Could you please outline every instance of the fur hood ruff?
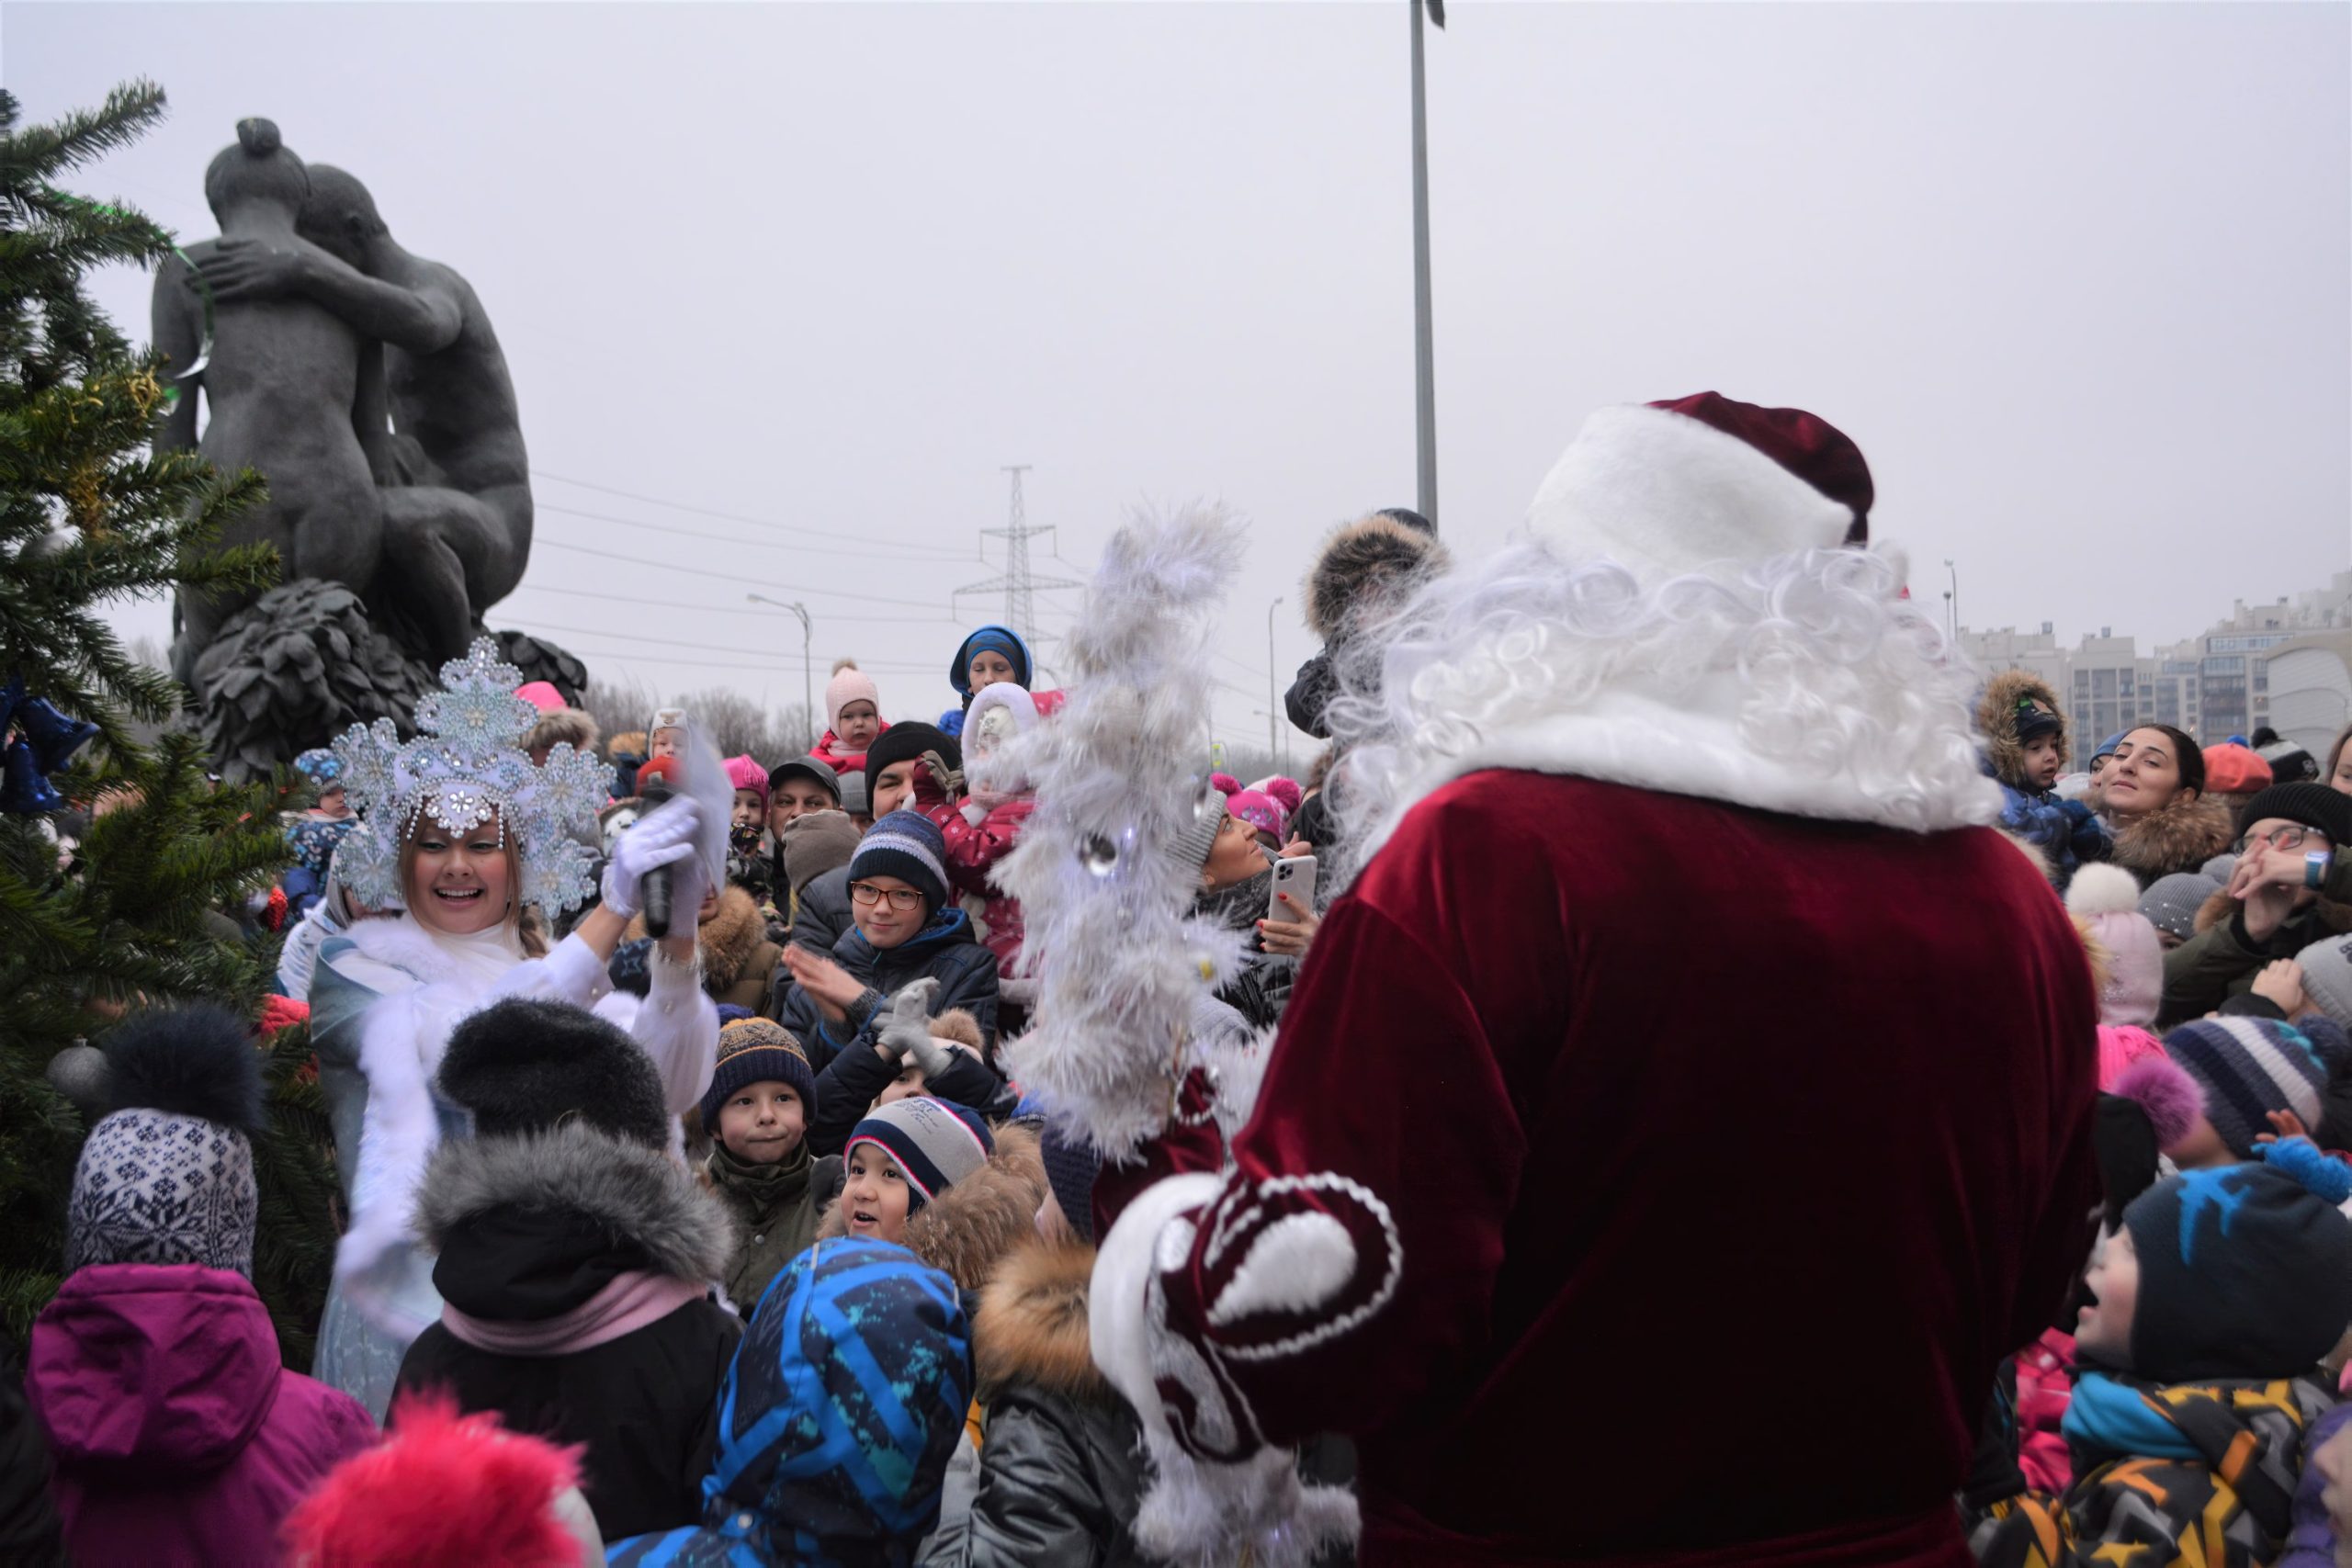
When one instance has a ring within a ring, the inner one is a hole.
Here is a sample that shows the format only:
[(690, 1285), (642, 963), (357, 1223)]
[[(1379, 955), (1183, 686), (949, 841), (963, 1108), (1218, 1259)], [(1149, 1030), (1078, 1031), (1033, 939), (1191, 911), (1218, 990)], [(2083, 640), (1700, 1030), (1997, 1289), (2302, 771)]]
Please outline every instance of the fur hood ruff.
[[(1047, 1190), (1036, 1133), (1015, 1122), (993, 1129), (995, 1150), (979, 1170), (951, 1186), (908, 1219), (904, 1245), (924, 1262), (947, 1273), (962, 1291), (978, 1292), (1023, 1238), (1035, 1235), (1035, 1217)], [(847, 1235), (842, 1202), (837, 1197), (819, 1222), (817, 1240), (835, 1239)]]
[(2233, 814), (2218, 799), (2203, 796), (2186, 804), (2177, 802), (2136, 820), (2115, 826), (2113, 860), (2145, 881), (2181, 871), (2195, 871), (2209, 860), (2228, 851), (2235, 837)]
[[(707, 989), (716, 994), (732, 987), (766, 939), (765, 922), (749, 892), (730, 884), (723, 892), (710, 920), (697, 927), (697, 942)], [(630, 921), (623, 940), (637, 941), (649, 935), (641, 914)]]
[(2044, 681), (2021, 669), (2008, 669), (1993, 675), (1977, 701), (1975, 723), (1979, 734), (1983, 737), (1996, 778), (2014, 788), (2026, 789), (2024, 750), (2017, 738), (2016, 713), (2020, 701), (2030, 699), (2057, 716), (2061, 725), (2056, 737), (2062, 759), (2069, 757), (2070, 728), (2054, 692)]
[(723, 1276), (734, 1240), (728, 1211), (669, 1156), (575, 1123), (535, 1134), (451, 1141), (435, 1151), (426, 1171), (417, 1206), (416, 1229), (429, 1248), (438, 1253), (450, 1231), (470, 1218), (498, 1208), (569, 1212), (586, 1215), (603, 1224), (614, 1236), (644, 1247), (657, 1272), (689, 1282), (702, 1283)]
[(985, 1402), (1004, 1387), (1022, 1383), (1060, 1398), (1107, 1403), (1117, 1397), (1091, 1357), (1088, 1314), (1091, 1280), (1096, 1256), (1094, 1247), (1074, 1238), (1054, 1243), (1034, 1235), (1003, 1258), (980, 1297), (973, 1328), (978, 1395)]
[(1310, 628), (1327, 643), (1343, 638), (1352, 620), (1380, 603), (1400, 604), (1420, 575), (1443, 570), (1450, 558), (1437, 537), (1377, 512), (1337, 528), (1325, 541), (1305, 581), (1306, 615)]

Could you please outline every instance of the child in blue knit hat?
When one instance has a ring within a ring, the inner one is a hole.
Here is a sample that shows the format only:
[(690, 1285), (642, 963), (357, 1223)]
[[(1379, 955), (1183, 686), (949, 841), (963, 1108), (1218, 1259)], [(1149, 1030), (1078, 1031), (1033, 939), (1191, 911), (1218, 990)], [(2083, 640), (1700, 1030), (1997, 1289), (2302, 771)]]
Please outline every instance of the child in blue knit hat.
[(2289, 1533), (2307, 1434), (2336, 1401), (2319, 1366), (2352, 1325), (2352, 1224), (2336, 1207), (2352, 1196), (2352, 1170), (2301, 1137), (2262, 1146), (2262, 1161), (2184, 1173), (2150, 1188), (2125, 1209), (2121, 1226), (2103, 1240), (2086, 1280), (2087, 1300), (2076, 1323), (2076, 1348), (2085, 1365), (2062, 1427), (2075, 1454), (2076, 1480), (2062, 1497), (2029, 1495), (2002, 1505), (1976, 1538), (1980, 1562), (1995, 1568), (2057, 1568), (2097, 1562), (2202, 1562), (2213, 1568), (2259, 1568), (2276, 1559)]

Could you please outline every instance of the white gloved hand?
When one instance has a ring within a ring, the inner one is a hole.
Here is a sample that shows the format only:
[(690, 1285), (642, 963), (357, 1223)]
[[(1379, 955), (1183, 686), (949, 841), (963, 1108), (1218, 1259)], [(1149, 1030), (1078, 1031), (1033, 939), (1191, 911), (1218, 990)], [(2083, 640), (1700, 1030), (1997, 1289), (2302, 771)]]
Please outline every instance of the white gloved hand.
[(902, 1062), (911, 1052), (919, 1058), (931, 1044), (931, 1004), (939, 988), (936, 978), (923, 978), (909, 984), (893, 996), (888, 1019), (877, 1032), (877, 1042)]
[[(646, 874), (661, 867), (677, 865), (693, 858), (701, 818), (698, 805), (691, 796), (675, 796), (639, 820), (616, 839), (602, 884), (602, 906), (628, 919), (641, 913), (641, 886)], [(686, 905), (692, 927), (692, 911), (699, 906), (698, 891), (695, 903)]]

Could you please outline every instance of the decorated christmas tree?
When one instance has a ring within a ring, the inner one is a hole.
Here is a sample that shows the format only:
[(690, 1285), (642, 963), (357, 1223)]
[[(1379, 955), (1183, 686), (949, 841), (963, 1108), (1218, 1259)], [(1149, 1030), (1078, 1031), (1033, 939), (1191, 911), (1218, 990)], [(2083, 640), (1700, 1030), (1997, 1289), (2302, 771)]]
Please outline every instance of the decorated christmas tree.
[[(105, 622), (108, 605), (186, 588), (259, 589), (276, 575), (270, 550), (216, 547), (222, 522), (263, 493), (258, 475), (217, 476), (197, 453), (151, 454), (149, 432), (173, 395), (152, 356), (134, 351), (85, 292), (89, 270), (105, 264), (154, 265), (173, 251), (169, 235), (129, 207), (72, 195), (56, 182), (140, 134), (164, 113), (161, 90), (140, 82), (117, 90), (98, 110), (29, 128), (14, 96), (0, 91), (0, 734), (6, 738), (0, 807), (0, 1325), (17, 1340), (60, 1281), (64, 1205), (82, 1138), (94, 1065), (83, 1044), (103, 1047), (107, 1027), (137, 1007), (205, 998), (258, 1016), (276, 943), (233, 918), (286, 862), (281, 783), (219, 788), (196, 735), (178, 728), (142, 746), (133, 729), (176, 720), (185, 694), (165, 673), (137, 662)], [(305, 1365), (335, 1239), (328, 1126), (299, 1027), (265, 1042), (273, 1124), (255, 1147), (263, 1197), (254, 1280), (276, 1317), (288, 1362)]]

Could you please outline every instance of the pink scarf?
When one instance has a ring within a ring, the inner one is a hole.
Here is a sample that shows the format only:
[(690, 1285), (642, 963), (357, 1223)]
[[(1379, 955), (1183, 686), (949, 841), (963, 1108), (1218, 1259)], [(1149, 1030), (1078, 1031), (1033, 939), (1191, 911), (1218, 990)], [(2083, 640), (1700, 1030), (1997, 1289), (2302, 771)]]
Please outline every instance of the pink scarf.
[(639, 1271), (621, 1274), (588, 1300), (554, 1318), (532, 1321), (491, 1320), (472, 1316), (444, 1302), (440, 1320), (452, 1335), (469, 1346), (496, 1353), (526, 1357), (552, 1357), (591, 1348), (641, 1328), (705, 1296), (707, 1286), (664, 1275)]

